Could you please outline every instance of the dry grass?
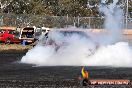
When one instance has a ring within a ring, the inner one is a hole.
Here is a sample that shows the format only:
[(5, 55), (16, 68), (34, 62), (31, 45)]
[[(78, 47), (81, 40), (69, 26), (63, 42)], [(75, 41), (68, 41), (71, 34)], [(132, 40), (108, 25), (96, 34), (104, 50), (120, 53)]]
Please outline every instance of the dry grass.
[(23, 46), (20, 44), (11, 44), (9, 45), (0, 43), (0, 50), (10, 50), (11, 49), (18, 50), (31, 49), (33, 47), (30, 45)]

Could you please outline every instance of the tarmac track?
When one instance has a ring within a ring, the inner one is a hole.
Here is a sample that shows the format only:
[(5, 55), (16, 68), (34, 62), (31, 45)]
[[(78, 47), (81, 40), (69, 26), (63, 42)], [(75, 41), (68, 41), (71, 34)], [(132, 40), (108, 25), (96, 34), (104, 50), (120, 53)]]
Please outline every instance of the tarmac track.
[[(36, 88), (55, 87), (69, 87), (73, 88), (79, 87), (83, 87), (78, 79), (79, 75), (81, 75), (80, 70), (81, 72), (81, 67), (79, 66), (50, 66), (36, 67), (32, 65), (27, 64), (23, 64), (19, 62), (21, 58), (27, 51), (28, 50), (22, 51), (17, 51), (12, 50), (8, 51), (0, 51), (0, 88)], [(96, 66), (92, 67), (85, 67), (85, 69), (89, 71), (89, 79), (130, 79), (131, 81), (132, 77), (132, 68), (119, 68), (105, 67), (101, 67)], [(88, 88), (132, 88), (132, 86), (130, 85), (124, 85), (120, 86), (116, 85), (104, 85), (100, 86), (96, 85), (95, 86), (91, 85), (93, 86), (88, 86)]]

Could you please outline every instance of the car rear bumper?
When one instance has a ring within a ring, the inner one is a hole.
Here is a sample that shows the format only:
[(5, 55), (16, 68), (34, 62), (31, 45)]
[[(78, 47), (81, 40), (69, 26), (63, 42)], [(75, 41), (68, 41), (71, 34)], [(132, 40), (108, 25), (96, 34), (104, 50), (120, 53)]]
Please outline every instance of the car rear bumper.
[(26, 40), (26, 42), (31, 43), (34, 41), (34, 38), (21, 38), (22, 42), (24, 40)]

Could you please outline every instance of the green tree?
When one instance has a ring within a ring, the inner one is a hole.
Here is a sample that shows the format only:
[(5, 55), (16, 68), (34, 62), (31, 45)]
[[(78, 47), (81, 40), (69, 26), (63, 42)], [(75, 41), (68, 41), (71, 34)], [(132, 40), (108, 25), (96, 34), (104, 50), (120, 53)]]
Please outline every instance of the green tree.
[(49, 16), (53, 15), (53, 10), (52, 12), (51, 6), (48, 6), (45, 1), (39, 0), (31, 0), (30, 5), (30, 6), (32, 9), (30, 11), (31, 14), (38, 15), (51, 15)]

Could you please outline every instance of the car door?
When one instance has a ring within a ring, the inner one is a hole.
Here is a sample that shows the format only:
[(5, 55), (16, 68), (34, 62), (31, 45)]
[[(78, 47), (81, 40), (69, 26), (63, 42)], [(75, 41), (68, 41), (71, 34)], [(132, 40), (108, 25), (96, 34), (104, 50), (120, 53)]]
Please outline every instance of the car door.
[(10, 30), (9, 32), (9, 36), (11, 40), (11, 42), (21, 42), (19, 38), (19, 33), (15, 30)]

